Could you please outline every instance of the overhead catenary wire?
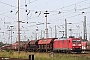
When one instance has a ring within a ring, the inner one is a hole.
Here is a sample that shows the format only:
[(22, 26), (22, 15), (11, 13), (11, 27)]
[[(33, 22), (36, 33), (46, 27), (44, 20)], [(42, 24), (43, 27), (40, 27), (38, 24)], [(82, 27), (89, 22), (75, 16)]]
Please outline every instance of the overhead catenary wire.
[[(14, 6), (4, 3), (4, 4), (14, 7), (16, 6)], [(55, 11), (51, 11), (49, 12), (53, 12)], [(83, 0), (82, 2), (84, 2)], [(85, 0), (85, 1), (86, 1), (87, 0)], [(76, 4), (77, 4), (77, 3), (76, 2)], [(70, 6), (71, 6), (71, 5), (70, 4)], [(16, 8), (17, 8), (18, 7), (16, 7)], [(30, 10), (29, 9), (29, 11), (30, 11)], [(33, 9), (33, 11), (34, 11), (34, 10)], [(40, 10), (40, 12), (41, 12), (41, 11)]]
[[(0, 1), (0, 3), (4, 4), (11, 7), (14, 7), (14, 9), (12, 9), (12, 11), (18, 8), (19, 7), (17, 7), (13, 5), (11, 5), (7, 3)], [(26, 6), (25, 5), (21, 5), (20, 8), (21, 9), (26, 10), (25, 8), (21, 8), (22, 6)], [(11, 11), (6, 11), (8, 12), (1, 13), (4, 14), (9, 12)], [(31, 11), (37, 11), (35, 10), (29, 10)], [(37, 0), (33, 1), (34, 2)], [(30, 3), (32, 3), (31, 1)], [(28, 10), (30, 9), (26, 9)], [(0, 15), (1, 15), (1, 14), (0, 13)]]
[(54, 11), (58, 10), (69, 7), (70, 6), (71, 6), (82, 3), (83, 2), (87, 1), (88, 0), (84, 0), (79, 2), (78, 2), (74, 4), (69, 5), (61, 8), (55, 9)]
[[(87, 10), (87, 9), (90, 9), (90, 6), (84, 8), (81, 8), (81, 9), (77, 9), (77, 11), (76, 12), (72, 12), (70, 13), (68, 12), (70, 14), (67, 14), (61, 17), (59, 17), (51, 20), (55, 20), (55, 19), (60, 20), (60, 19), (58, 19), (58, 18), (63, 18), (63, 17), (66, 17), (67, 18), (67, 16), (69, 16), (75, 13), (82, 13), (83, 12), (83, 10)], [(67, 13), (67, 12), (64, 12), (62, 13), (61, 11), (61, 14), (63, 14), (63, 13)], [(88, 13), (87, 11), (86, 13)], [(63, 20), (61, 19), (61, 20)]]
[[(63, 7), (65, 8), (73, 5), (75, 5), (86, 1), (88, 0), (85, 0), (80, 2), (67, 6)], [(15, 7), (15, 9), (18, 8), (18, 7), (5, 3), (1, 1), (0, 2), (1, 3), (2, 3), (9, 6), (14, 7)], [(59, 9), (55, 9), (57, 10), (48, 11), (50, 12), (54, 12)], [(35, 1), (27, 3), (28, 4), (38, 1), (36, 0)], [(27, 10), (25, 9), (25, 8), (19, 8), (21, 9)], [(35, 10), (29, 10), (31, 11), (37, 11)], [(24, 6), (26, 5), (22, 5), (20, 7)], [(26, 4), (26, 0), (25, 0), (25, 4)], [(59, 8), (62, 9), (63, 9), (63, 8)], [(44, 12), (43, 10), (42, 12)], [(30, 9), (27, 9), (28, 10)], [(13, 9), (13, 10), (14, 10), (14, 9)]]

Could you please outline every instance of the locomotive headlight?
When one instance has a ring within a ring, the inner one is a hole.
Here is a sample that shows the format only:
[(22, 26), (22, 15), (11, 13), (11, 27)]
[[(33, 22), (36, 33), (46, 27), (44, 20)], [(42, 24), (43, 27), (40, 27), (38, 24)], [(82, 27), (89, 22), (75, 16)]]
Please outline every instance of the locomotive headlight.
[(78, 44), (78, 46), (81, 46), (81, 44)]
[(72, 45), (75, 46), (75, 44)]

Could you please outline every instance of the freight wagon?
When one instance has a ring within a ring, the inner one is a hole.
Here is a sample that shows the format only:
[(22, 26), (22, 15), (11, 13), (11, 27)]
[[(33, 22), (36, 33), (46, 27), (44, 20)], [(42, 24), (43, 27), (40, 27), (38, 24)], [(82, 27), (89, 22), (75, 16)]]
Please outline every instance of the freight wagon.
[[(23, 50), (21, 51), (26, 50), (26, 47), (27, 43), (26, 45), (27, 41), (20, 41), (20, 50)], [(18, 42), (14, 43), (13, 43), (11, 47), (13, 48), (11, 49), (17, 51), (18, 49)]]
[(29, 51), (36, 52), (38, 49), (38, 41), (40, 40), (32, 40), (28, 42), (26, 46), (26, 50)]
[(10, 50), (11, 48), (11, 44), (9, 45), (3, 45), (1, 48), (1, 50)]
[(89, 51), (90, 51), (90, 41), (87, 41), (86, 44), (86, 50)]
[(38, 43), (39, 48), (38, 49), (41, 53), (42, 51), (45, 52), (49, 51), (53, 51), (53, 46), (54, 40), (57, 38), (48, 38), (44, 39), (40, 39)]
[(90, 51), (90, 41), (82, 41), (82, 51)]
[(82, 51), (85, 51), (87, 48), (86, 43), (87, 45), (87, 41), (81, 41), (82, 47)]

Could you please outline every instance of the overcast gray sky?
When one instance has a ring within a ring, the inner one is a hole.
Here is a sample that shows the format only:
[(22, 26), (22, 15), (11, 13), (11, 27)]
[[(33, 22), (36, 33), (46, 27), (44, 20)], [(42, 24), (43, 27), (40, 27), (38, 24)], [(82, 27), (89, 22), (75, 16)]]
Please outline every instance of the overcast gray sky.
[[(83, 24), (84, 16), (86, 16), (87, 24), (87, 30), (89, 34), (90, 23), (89, 17), (90, 15), (90, 0), (20, 0), (20, 20), (25, 22), (26, 23), (22, 23), (20, 24), (21, 34), (21, 40), (27, 40), (28, 38), (31, 39), (35, 39), (35, 33), (36, 28), (38, 28), (37, 37), (39, 38), (41, 37), (41, 30), (43, 30), (42, 34), (43, 33), (42, 37), (45, 37), (44, 32), (46, 28), (46, 23), (45, 25), (46, 21), (45, 14), (44, 14), (46, 10), (49, 12), (48, 16), (47, 20), (48, 18), (48, 23), (51, 23), (49, 24), (48, 25), (48, 29), (49, 37), (55, 37), (55, 26), (56, 24), (57, 32), (57, 37), (61, 37), (62, 35), (63, 34), (58, 31), (62, 31), (65, 29), (63, 28), (65, 24), (64, 23), (65, 19), (66, 19), (68, 23), (73, 23), (68, 25), (68, 37), (70, 34), (69, 29), (73, 28), (72, 32), (72, 36), (73, 35), (77, 37), (79, 36), (79, 33), (83, 36), (82, 34), (83, 32)], [(17, 12), (18, 8), (17, 9), (18, 5), (18, 0), (0, 0), (0, 41), (2, 41), (6, 43), (7, 42), (8, 44), (11, 40), (11, 37), (10, 38), (9, 34), (11, 35), (11, 32), (7, 31), (8, 30), (12, 28), (8, 28), (13, 25), (14, 26), (12, 30), (13, 34), (12, 32), (12, 39), (14, 43), (17, 39), (17, 27), (18, 29), (17, 20), (18, 22), (17, 14), (18, 16)], [(37, 22), (39, 24), (39, 23), (43, 23), (45, 24), (37, 25), (36, 27)], [(52, 36), (51, 33), (51, 28), (52, 30)], [(88, 33), (88, 38), (89, 40), (89, 35)], [(85, 12), (83, 15), (82, 12)], [(32, 23), (32, 22), (36, 22), (36, 23)], [(25, 6), (26, 4), (27, 6), (27, 7)], [(4, 34), (2, 33), (3, 31), (4, 33)], [(78, 33), (78, 34), (74, 34), (77, 33)], [(27, 9), (27, 13), (26, 11)]]

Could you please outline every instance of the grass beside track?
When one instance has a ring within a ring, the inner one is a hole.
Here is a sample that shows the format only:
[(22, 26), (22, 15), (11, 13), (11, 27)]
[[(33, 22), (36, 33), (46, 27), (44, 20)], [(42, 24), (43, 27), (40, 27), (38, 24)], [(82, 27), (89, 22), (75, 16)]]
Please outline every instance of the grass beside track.
[(35, 59), (33, 60), (90, 60), (90, 54), (64, 54), (58, 53), (54, 53), (53, 57), (52, 58), (50, 53), (38, 53), (24, 52), (20, 52), (20, 54), (17, 53), (19, 52), (9, 51), (0, 51), (0, 57), (6, 57), (15, 58), (19, 58), (28, 59), (28, 57), (30, 54), (34, 54)]

